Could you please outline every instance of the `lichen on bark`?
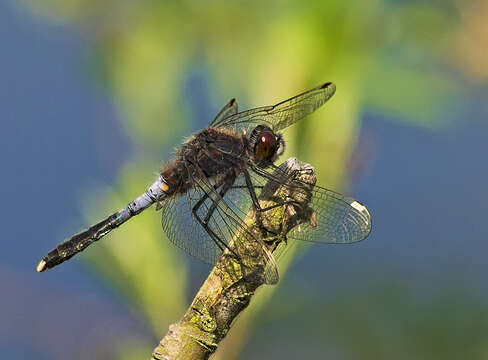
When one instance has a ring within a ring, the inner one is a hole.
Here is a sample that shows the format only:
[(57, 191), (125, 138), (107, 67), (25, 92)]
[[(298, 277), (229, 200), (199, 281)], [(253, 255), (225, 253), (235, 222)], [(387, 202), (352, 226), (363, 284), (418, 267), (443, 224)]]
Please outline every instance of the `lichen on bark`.
[[(294, 227), (306, 222), (313, 224), (315, 212), (307, 206), (316, 180), (314, 170), (310, 165), (302, 163), (294, 158), (290, 158), (280, 165), (279, 176), (286, 186), (270, 179), (264, 186), (258, 198), (261, 208), (266, 208), (288, 201), (286, 205), (278, 206), (264, 212), (256, 213), (252, 207), (244, 220), (247, 230), (238, 232), (229, 244), (203, 284), (181, 320), (169, 326), (169, 331), (153, 351), (152, 359), (179, 360), (207, 359), (217, 348), (220, 341), (226, 336), (238, 314), (242, 312), (249, 304), (258, 287), (266, 283), (268, 279), (266, 273), (268, 260), (261, 255), (260, 246), (264, 246), (272, 253), (286, 238), (286, 234)], [(292, 183), (300, 179), (302, 186), (294, 187)], [(246, 237), (249, 241), (242, 241), (242, 237)]]

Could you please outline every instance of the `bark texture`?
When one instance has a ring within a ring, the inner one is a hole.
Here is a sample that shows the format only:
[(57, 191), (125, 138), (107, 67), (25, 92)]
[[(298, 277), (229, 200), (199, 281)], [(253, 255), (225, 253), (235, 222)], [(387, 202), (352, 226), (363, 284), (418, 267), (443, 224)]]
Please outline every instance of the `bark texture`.
[[(224, 338), (230, 329), (234, 320), (249, 304), (257, 288), (270, 280), (266, 273), (265, 259), (260, 254), (258, 241), (236, 241), (241, 239), (232, 239), (229, 244), (229, 250), (224, 251), (221, 257), (200, 289), (181, 320), (171, 325), (168, 332), (153, 351), (152, 359), (177, 360), (193, 360), (208, 359), (216, 350), (220, 341)], [(274, 251), (285, 238), (286, 233), (294, 227), (304, 222), (309, 222), (313, 225), (313, 210), (308, 207), (312, 189), (316, 180), (314, 170), (310, 165), (302, 163), (291, 157), (280, 166), (281, 176), (287, 173), (286, 182), (292, 185), (294, 180), (298, 179), (307, 184), (309, 188), (280, 185), (271, 179), (264, 187), (259, 197), (260, 207), (266, 208), (275, 204), (293, 200), (293, 204), (279, 206), (261, 213), (259, 220), (252, 208), (244, 221), (255, 238), (260, 238), (270, 252)], [(235, 237), (249, 236), (242, 232)], [(236, 259), (235, 254), (239, 254), (240, 260)], [(270, 231), (262, 231), (263, 226)]]

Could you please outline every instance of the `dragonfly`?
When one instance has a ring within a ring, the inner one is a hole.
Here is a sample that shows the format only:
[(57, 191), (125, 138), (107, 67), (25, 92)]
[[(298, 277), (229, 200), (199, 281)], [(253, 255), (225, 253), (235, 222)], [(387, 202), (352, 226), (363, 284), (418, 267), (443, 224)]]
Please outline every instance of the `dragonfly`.
[[(285, 141), (281, 131), (317, 110), (334, 95), (336, 87), (333, 83), (327, 82), (276, 104), (239, 112), (236, 99), (231, 99), (220, 111), (209, 125), (186, 140), (180, 147), (173, 158), (160, 172), (156, 180), (147, 188), (145, 192), (120, 210), (63, 242), (44, 256), (37, 266), (37, 271), (42, 272), (63, 263), (135, 216), (155, 204), (157, 210), (161, 211), (162, 227), (168, 239), (189, 254), (213, 265), (232, 241), (251, 241), (258, 245), (259, 253), (265, 260), (265, 282), (272, 285), (278, 281), (278, 274), (273, 256), (265, 243), (251, 231), (247, 231), (244, 219), (250, 206), (259, 214), (264, 214), (271, 209), (261, 207), (258, 197), (267, 180), (286, 186), (301, 187), (310, 193), (309, 207), (313, 209), (313, 218), (288, 232), (285, 238), (320, 243), (353, 243), (363, 240), (369, 235), (372, 225), (371, 217), (367, 207), (355, 199), (316, 185), (310, 191), (310, 186), (297, 180), (290, 183), (287, 176), (280, 176), (280, 168), (274, 164), (285, 150)], [(290, 205), (285, 202), (272, 207)]]

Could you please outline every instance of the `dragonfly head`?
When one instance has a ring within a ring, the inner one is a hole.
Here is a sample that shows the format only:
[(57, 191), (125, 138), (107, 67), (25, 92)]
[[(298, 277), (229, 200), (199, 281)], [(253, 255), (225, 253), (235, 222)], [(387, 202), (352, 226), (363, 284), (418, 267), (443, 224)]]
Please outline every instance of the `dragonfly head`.
[(255, 164), (260, 167), (266, 167), (273, 163), (281, 155), (282, 155), (285, 149), (285, 143), (282, 135), (273, 132), (268, 126), (262, 125), (258, 125), (253, 129), (249, 138), (249, 147), (252, 159)]

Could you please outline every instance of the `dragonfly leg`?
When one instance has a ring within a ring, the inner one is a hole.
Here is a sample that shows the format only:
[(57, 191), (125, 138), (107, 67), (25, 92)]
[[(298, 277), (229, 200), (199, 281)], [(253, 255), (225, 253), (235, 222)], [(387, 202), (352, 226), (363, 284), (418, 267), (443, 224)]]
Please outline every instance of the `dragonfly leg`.
[(225, 195), (231, 187), (231, 183), (224, 183), (219, 193), (220, 197), (220, 198), (213, 202), (206, 215), (204, 221), (205, 224), (209, 224), (208, 223), (211, 217), (215, 211), (218, 205), (218, 203)]
[[(218, 205), (218, 201), (213, 201), (212, 205), (209, 209), (204, 219), (202, 219), (198, 213), (198, 210), (209, 196), (206, 192), (192, 208), (192, 213), (195, 218), (205, 230), (216, 244), (222, 251), (227, 248), (227, 244), (208, 226), (208, 222), (215, 211)], [(222, 181), (222, 182), (214, 185), (214, 189), (216, 190), (220, 187), (222, 187), (219, 193), (221, 199), (231, 187), (231, 183), (227, 184)]]
[[(243, 261), (241, 256), (237, 253), (241, 251), (238, 246), (236, 253), (236, 249), (229, 247), (227, 243), (220, 237), (215, 232), (209, 225), (211, 219), (216, 210), (219, 211), (219, 202), (221, 201), (226, 202), (222, 199), (230, 189), (233, 188), (233, 181), (226, 181), (224, 180), (222, 185), (220, 185), (219, 197), (217, 199), (213, 199), (212, 204), (208, 209), (205, 217), (199, 215), (198, 210), (207, 198), (210, 198), (210, 195), (206, 193), (202, 196), (192, 209), (193, 216), (205, 230), (220, 249), (222, 252), (226, 248), (231, 255), (241, 266), (243, 268), (247, 269), (245, 272), (246, 276), (255, 276), (256, 272), (256, 269)], [(270, 280), (269, 283), (276, 283), (277, 280)], [(218, 190), (219, 186), (214, 186), (214, 191)], [(262, 244), (265, 250), (266, 249), (265, 244)]]
[(243, 173), (245, 178), (246, 184), (246, 186), (250, 194), (252, 201), (254, 207), (256, 211), (260, 213), (279, 207), (286, 205), (293, 204), (297, 203), (296, 202), (292, 201), (283, 201), (279, 203), (263, 208), (261, 207), (259, 202), (255, 191), (255, 187), (252, 183), (252, 181), (249, 174), (247, 170), (244, 170)]
[[(290, 200), (286, 200), (264, 208), (260, 206), (255, 190), (256, 187), (253, 184), (250, 176), (247, 170), (243, 171), (246, 183), (246, 186), (250, 194), (254, 207), (256, 211), (256, 220), (262, 224), (263, 222), (261, 216), (264, 212), (271, 210), (278, 207), (285, 206), (293, 204), (297, 204), (297, 202)], [(277, 237), (282, 238), (286, 245), (287, 243), (287, 238), (280, 233), (270, 230), (263, 226), (262, 227), (265, 231), (272, 235), (272, 237), (268, 239), (274, 242)]]

